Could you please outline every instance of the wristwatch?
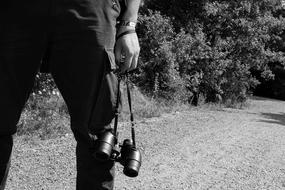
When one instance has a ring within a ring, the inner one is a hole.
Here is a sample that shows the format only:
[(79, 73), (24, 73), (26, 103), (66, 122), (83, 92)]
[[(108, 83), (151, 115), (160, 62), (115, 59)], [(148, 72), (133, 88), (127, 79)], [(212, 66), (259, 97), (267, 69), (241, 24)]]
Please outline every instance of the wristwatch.
[(131, 21), (122, 20), (118, 21), (117, 25), (118, 27), (125, 26), (129, 26), (135, 28), (136, 26), (136, 22), (132, 21)]

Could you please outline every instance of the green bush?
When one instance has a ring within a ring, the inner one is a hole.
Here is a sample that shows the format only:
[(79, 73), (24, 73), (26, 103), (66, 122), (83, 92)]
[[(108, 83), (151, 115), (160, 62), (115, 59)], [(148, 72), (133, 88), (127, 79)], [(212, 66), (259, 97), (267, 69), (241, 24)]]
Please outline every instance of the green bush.
[(32, 93), (32, 97), (34, 95), (48, 96), (52, 95), (56, 95), (57, 91), (57, 88), (55, 83), (51, 75), (52, 74), (46, 73), (38, 73), (36, 76), (34, 86)]
[[(33, 93), (28, 100), (24, 109), (21, 116), (20, 120), (18, 124), (17, 136), (24, 136), (28, 138), (33, 137), (31, 138), (47, 139), (54, 138), (65, 135), (71, 133), (70, 126), (70, 118), (67, 107), (62, 97), (57, 89), (53, 89), (53, 93), (49, 94), (39, 94)], [(131, 85), (132, 92), (133, 110), (134, 116), (136, 121), (141, 120), (145, 118), (156, 117), (160, 116), (164, 112), (174, 109), (174, 105), (167, 104), (165, 101), (159, 103), (157, 100), (147, 97), (139, 91), (135, 85)], [(123, 109), (120, 115), (120, 122), (125, 122), (130, 120), (130, 116), (127, 98), (126, 86), (122, 84), (123, 100)]]
[(171, 23), (171, 19), (163, 16), (158, 12), (149, 11), (148, 13), (139, 17), (139, 23), (138, 34), (140, 38), (140, 43), (142, 51), (140, 57), (140, 72), (136, 75), (135, 80), (136, 84), (145, 92), (151, 96), (158, 98), (158, 97), (162, 97), (168, 100), (181, 100), (185, 99), (184, 93), (187, 93), (185, 83), (181, 77), (179, 71), (179, 66), (176, 60), (176, 55), (173, 50), (173, 41), (175, 37), (172, 24)]
[[(146, 1), (143, 13), (148, 16), (143, 17), (143, 26), (150, 24), (153, 28), (147, 27), (142, 35), (146, 36), (147, 40), (142, 39), (142, 43), (147, 42), (141, 51), (149, 52), (160, 49), (165, 46), (161, 43), (156, 46), (147, 46), (149, 43), (149, 34), (161, 39), (172, 37), (172, 40), (165, 40), (164, 44), (168, 46), (166, 53), (156, 55), (161, 60), (169, 60), (159, 62), (166, 67), (163, 68), (169, 68), (165, 62), (169, 63), (174, 62), (176, 74), (179, 77), (177, 81), (181, 81), (181, 86), (186, 87), (188, 96), (192, 93), (199, 93), (203, 94), (207, 101), (219, 101), (235, 103), (236, 102), (243, 102), (259, 82), (252, 74), (252, 70), (260, 71), (261, 77), (267, 80), (273, 79), (274, 75), (270, 69), (269, 65), (273, 63), (284, 65), (284, 38), (282, 37), (285, 26), (279, 1), (275, 0), (271, 1), (265, 0), (255, 1), (245, 0), (241, 1), (209, 0), (198, 1), (194, 0), (189, 1), (185, 0), (179, 1), (172, 0), (168, 1), (162, 0), (154, 0), (152, 1)], [(154, 17), (146, 12), (147, 8), (161, 11), (154, 13), (163, 15)], [(170, 76), (170, 72), (160, 69), (166, 75)], [(167, 21), (165, 25), (161, 27), (162, 20)], [(152, 81), (156, 82), (155, 77), (149, 77)], [(166, 81), (167, 77), (160, 79)], [(171, 36), (165, 29), (171, 32)], [(147, 58), (152, 56), (143, 56)]]
[(48, 96), (44, 95), (35, 94), (31, 94), (31, 95), (22, 113), (20, 120), (18, 124), (18, 128), (17, 135), (22, 136), (22, 135), (34, 137), (37, 137), (41, 139), (46, 139), (53, 138), (64, 135), (70, 132), (68, 111), (65, 103), (60, 95), (55, 88), (56, 93)]

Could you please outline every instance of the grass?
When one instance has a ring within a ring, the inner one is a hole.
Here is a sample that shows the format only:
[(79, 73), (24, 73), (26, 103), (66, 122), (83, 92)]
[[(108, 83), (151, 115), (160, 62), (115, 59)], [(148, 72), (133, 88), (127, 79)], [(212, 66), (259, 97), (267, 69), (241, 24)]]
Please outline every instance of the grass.
[(55, 138), (59, 136), (64, 135), (71, 132), (69, 125), (69, 117), (66, 105), (62, 97), (55, 95), (47, 96), (35, 95), (31, 95), (22, 113), (18, 126), (17, 135), (20, 136), (34, 137), (42, 139), (46, 139)]
[[(57, 89), (54, 93), (42, 95), (38, 94), (32, 94), (26, 104), (19, 121), (17, 135), (20, 136), (25, 136), (28, 140), (30, 137), (44, 139), (56, 138), (71, 133), (70, 126), (70, 119), (67, 107), (63, 99)], [(140, 92), (140, 90), (135, 86), (131, 87), (132, 95), (132, 103), (134, 116), (136, 121), (144, 120), (144, 119), (161, 116), (161, 114), (166, 113), (185, 110), (191, 108), (189, 104), (185, 104), (177, 102), (171, 102), (164, 99), (155, 99), (147, 96)], [(241, 103), (226, 102), (222, 103), (205, 103), (203, 96), (200, 96), (199, 104), (199, 108), (204, 109), (219, 110), (228, 107), (242, 109), (248, 107), (249, 105), (248, 101)], [(123, 108), (120, 115), (119, 122), (130, 120), (130, 116), (127, 95), (127, 91), (125, 85), (122, 85), (121, 92), (122, 90)]]
[[(22, 113), (20, 120), (18, 124), (17, 136), (24, 136), (28, 139), (33, 138), (38, 138), (42, 140), (59, 137), (71, 133), (70, 126), (69, 116), (68, 112), (67, 107), (62, 97), (59, 93), (55, 93), (48, 96), (38, 95), (32, 94), (27, 102), (25, 107)], [(154, 117), (159, 117), (163, 113), (175, 111), (183, 109), (188, 106), (176, 103), (170, 102), (165, 102), (165, 100), (156, 100), (152, 98), (147, 97), (140, 92), (137, 87), (132, 87), (132, 99), (133, 111), (136, 121)], [(130, 117), (128, 104), (127, 99), (127, 95), (126, 88), (122, 87), (123, 104), (123, 108), (120, 117), (120, 121), (128, 121)]]
[[(71, 133), (70, 126), (70, 119), (67, 107), (62, 97), (59, 92), (55, 90), (56, 93), (41, 95), (32, 94), (29, 99), (22, 113), (18, 126), (17, 135), (27, 137), (27, 139), (31, 139), (30, 137), (42, 139), (42, 140), (64, 136)], [(170, 102), (163, 99), (155, 99), (147, 96), (140, 92), (138, 88), (134, 86), (131, 87), (132, 95), (132, 103), (134, 116), (136, 121), (144, 120), (144, 119), (161, 116), (161, 114), (166, 113), (190, 109), (190, 105), (177, 102)], [(240, 109), (247, 108), (249, 105), (248, 101), (241, 103), (226, 102), (224, 103), (205, 103), (202, 96), (200, 101), (199, 99), (199, 108), (203, 109), (220, 110), (227, 107)], [(121, 87), (123, 102), (123, 108), (120, 115), (119, 122), (130, 120), (129, 108), (127, 98), (127, 91), (124, 85)]]

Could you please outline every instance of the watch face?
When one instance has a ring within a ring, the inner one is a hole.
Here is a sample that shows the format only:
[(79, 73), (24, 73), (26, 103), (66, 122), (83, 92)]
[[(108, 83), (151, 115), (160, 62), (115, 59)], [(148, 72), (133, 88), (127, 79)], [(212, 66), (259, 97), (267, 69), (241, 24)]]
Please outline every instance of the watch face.
[[(136, 23), (134, 22), (129, 22), (129, 26), (135, 27), (136, 25)], [(285, 0), (284, 0), (284, 1), (285, 1)]]

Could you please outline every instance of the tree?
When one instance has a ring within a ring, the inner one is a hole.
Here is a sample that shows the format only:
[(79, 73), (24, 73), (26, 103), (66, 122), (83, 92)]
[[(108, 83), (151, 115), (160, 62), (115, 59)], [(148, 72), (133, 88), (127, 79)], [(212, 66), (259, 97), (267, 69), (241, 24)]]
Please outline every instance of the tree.
[(269, 65), (273, 63), (284, 65), (284, 54), (282, 51), (284, 48), (282, 35), (285, 28), (280, 1), (274, 0), (244, 0), (240, 1), (234, 0), (205, 0), (201, 1), (191, 0), (171, 1), (159, 0), (154, 0), (150, 1), (146, 1), (143, 13), (148, 9), (159, 10), (164, 17), (167, 18), (173, 27), (174, 36), (172, 41), (166, 42), (173, 45), (172, 51), (173, 57), (178, 65), (180, 76), (190, 91), (197, 89), (205, 95), (209, 101), (215, 101), (219, 96), (225, 101), (244, 101), (252, 88), (258, 84), (258, 80), (252, 75), (251, 70), (257, 70), (261, 72), (261, 76), (266, 79), (273, 79), (274, 75), (271, 70)]

